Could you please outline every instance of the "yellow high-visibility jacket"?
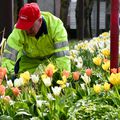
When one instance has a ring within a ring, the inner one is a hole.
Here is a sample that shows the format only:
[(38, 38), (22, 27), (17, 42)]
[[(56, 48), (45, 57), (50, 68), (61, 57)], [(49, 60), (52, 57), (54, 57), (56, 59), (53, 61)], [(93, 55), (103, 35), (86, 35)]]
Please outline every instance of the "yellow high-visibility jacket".
[(12, 32), (9, 37), (8, 37), (6, 46), (4, 52), (2, 62), (2, 66), (7, 68), (9, 72), (13, 73), (14, 71), (15, 64), (19, 61), (19, 72), (23, 72), (26, 70), (32, 69), (31, 72), (34, 72), (37, 65), (41, 64), (40, 60), (41, 61), (46, 58), (46, 59), (51, 57), (52, 55), (57, 65), (61, 70), (65, 70), (63, 69), (70, 71), (71, 67), (69, 56), (69, 47), (68, 42), (67, 33), (65, 29), (61, 20), (50, 13), (48, 12), (41, 12), (42, 14), (42, 18), (43, 22), (41, 27), (39, 31), (39, 36), (34, 36), (36, 37), (30, 36), (28, 36), (25, 31), (18, 29), (14, 28)]

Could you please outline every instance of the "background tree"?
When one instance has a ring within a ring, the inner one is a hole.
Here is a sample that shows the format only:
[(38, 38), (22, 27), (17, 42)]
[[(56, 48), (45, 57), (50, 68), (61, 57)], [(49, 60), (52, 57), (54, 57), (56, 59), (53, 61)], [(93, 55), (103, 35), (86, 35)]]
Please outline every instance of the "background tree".
[(91, 16), (93, 5), (94, 0), (77, 0), (76, 11), (76, 18), (77, 32), (77, 39), (81, 40), (84, 38), (82, 37), (88, 38), (92, 37), (91, 30)]
[(68, 10), (70, 3), (71, 0), (61, 0), (60, 14), (60, 18), (63, 22), (66, 29), (69, 29), (67, 22)]

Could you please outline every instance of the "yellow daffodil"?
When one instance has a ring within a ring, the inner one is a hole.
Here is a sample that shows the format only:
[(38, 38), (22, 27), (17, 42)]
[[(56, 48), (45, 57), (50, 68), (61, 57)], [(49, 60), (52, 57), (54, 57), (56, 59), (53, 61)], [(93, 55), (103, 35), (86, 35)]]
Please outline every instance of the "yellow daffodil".
[(27, 70), (26, 72), (20, 74), (20, 78), (22, 78), (25, 85), (26, 84), (29, 82), (30, 78), (30, 74)]
[(58, 84), (62, 87), (60, 88), (65, 88), (66, 86), (67, 80), (66, 76), (62, 76), (62, 80), (58, 80), (57, 83)]

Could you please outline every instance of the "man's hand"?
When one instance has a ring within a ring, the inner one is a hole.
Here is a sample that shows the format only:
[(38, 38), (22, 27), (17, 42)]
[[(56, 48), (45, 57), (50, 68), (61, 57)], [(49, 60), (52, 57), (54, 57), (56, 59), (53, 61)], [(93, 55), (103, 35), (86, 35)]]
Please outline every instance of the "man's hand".
[(0, 83), (1, 85), (2, 81), (7, 73), (7, 69), (2, 67), (0, 67)]

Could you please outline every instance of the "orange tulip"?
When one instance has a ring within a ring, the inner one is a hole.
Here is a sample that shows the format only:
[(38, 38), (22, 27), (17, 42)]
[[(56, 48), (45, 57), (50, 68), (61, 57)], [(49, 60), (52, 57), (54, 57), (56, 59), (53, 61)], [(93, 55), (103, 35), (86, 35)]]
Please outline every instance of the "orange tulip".
[(80, 74), (77, 70), (76, 72), (73, 72), (73, 79), (77, 81), (79, 78)]
[(5, 86), (1, 85), (0, 86), (0, 94), (1, 96), (5, 95)]
[(4, 96), (3, 100), (4, 100), (5, 103), (9, 103), (10, 99), (11, 100), (10, 96)]
[(111, 73), (117, 73), (117, 68), (112, 68), (111, 71)]
[(88, 68), (89, 69), (85, 69), (87, 70), (85, 71), (87, 76), (91, 76), (92, 72), (92, 69)]
[(49, 68), (50, 69), (45, 70), (45, 72), (48, 77), (52, 77), (53, 75), (53, 70)]
[(120, 73), (120, 66), (118, 69), (118, 73)]
[(65, 70), (62, 72), (62, 76), (66, 76), (66, 78), (68, 78), (70, 74), (70, 72)]
[(3, 72), (4, 76), (7, 74), (7, 69), (2, 67), (0, 67), (0, 72)]
[(12, 91), (15, 96), (17, 96), (21, 93), (20, 92), (19, 88), (15, 87), (14, 88), (13, 86)]

